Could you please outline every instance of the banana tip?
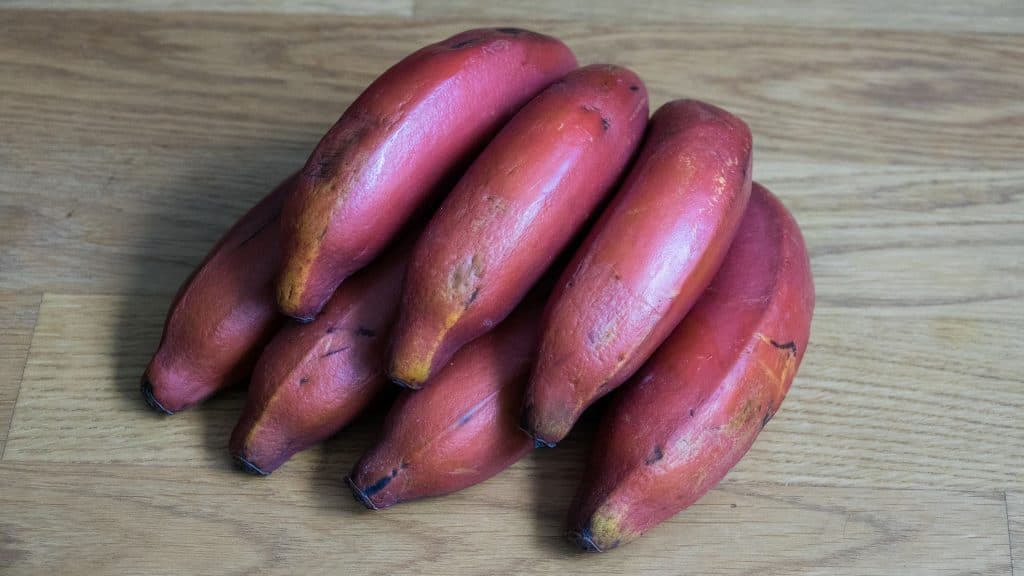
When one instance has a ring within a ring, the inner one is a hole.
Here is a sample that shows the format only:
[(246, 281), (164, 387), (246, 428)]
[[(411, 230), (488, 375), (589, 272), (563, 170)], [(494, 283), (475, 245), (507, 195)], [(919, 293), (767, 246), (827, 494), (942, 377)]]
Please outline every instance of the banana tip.
[(141, 384), (141, 391), (143, 398), (148, 406), (155, 411), (167, 415), (173, 415), (175, 411), (172, 411), (163, 406), (155, 397), (152, 384), (148, 379), (144, 378)]
[(269, 472), (263, 470), (251, 462), (243, 456), (239, 455), (234, 457), (234, 460), (238, 468), (247, 473), (258, 476), (267, 476)]
[(390, 378), (393, 383), (403, 388), (411, 390), (417, 390), (421, 389), (421, 385), (405, 379), (392, 375), (391, 374)]
[(557, 443), (555, 442), (550, 442), (538, 437), (534, 436), (533, 438), (534, 442), (534, 448), (552, 448), (556, 447)]
[(570, 541), (580, 549), (586, 552), (603, 552), (602, 548), (594, 541), (592, 533), (588, 527), (581, 530), (569, 532), (568, 536)]
[(345, 479), (355, 499), (366, 508), (370, 510), (379, 510), (379, 509), (366, 494), (355, 482), (349, 475)]
[(307, 324), (311, 322), (315, 319), (315, 315), (306, 315), (295, 313), (287, 312), (282, 309), (282, 313), (290, 318), (295, 321), (301, 324)]
[(534, 448), (553, 448), (557, 445), (557, 441), (549, 441), (538, 434), (530, 423), (531, 418), (530, 417), (531, 408), (527, 407), (522, 414), (519, 428), (534, 440)]

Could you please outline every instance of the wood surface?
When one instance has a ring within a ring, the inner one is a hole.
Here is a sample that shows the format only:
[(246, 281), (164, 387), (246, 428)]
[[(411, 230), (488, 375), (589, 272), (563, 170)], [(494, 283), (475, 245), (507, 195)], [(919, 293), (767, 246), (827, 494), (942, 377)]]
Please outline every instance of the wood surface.
[[(622, 2), (540, 2), (261, 0), (254, 2), (0, 0), (0, 574), (362, 573), (385, 574), (1024, 574), (1024, 199), (1024, 4), (1018, 1), (867, 3), (742, 2), (652, 2), (640, 9)], [(780, 196), (797, 216), (811, 251), (818, 297), (810, 347), (789, 397), (749, 454), (717, 489), (689, 510), (627, 547), (601, 556), (577, 554), (561, 536), (564, 513), (578, 481), (596, 418), (590, 413), (563, 445), (533, 454), (493, 480), (456, 495), (369, 514), (353, 503), (341, 479), (376, 432), (384, 407), (377, 406), (329, 443), (299, 455), (269, 478), (251, 478), (232, 469), (224, 447), (245, 393), (235, 389), (194, 411), (164, 419), (144, 409), (137, 380), (158, 338), (172, 293), (230, 222), (304, 160), (322, 133), (375, 76), (411, 50), (465, 28), (501, 22), (562, 36), (583, 62), (610, 61), (632, 67), (647, 81), (654, 107), (679, 96), (707, 99), (744, 116), (755, 134), (755, 176)]]

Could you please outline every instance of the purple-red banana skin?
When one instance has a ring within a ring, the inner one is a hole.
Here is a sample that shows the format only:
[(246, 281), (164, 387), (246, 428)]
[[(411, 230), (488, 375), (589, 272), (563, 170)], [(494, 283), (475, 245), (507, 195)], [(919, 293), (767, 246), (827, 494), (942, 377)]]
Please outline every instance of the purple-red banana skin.
[(480, 154), (444, 202), (417, 243), (404, 290), (400, 319), (396, 327), (390, 370), (391, 377), (410, 388), (419, 388), (465, 344), (490, 330), (515, 308), (619, 179), (640, 142), (648, 117), (647, 92), (640, 78), (626, 68), (594, 64), (571, 72), (524, 106)]
[(644, 144), (629, 175), (561, 277), (545, 312), (540, 351), (524, 404), (523, 426), (541, 442), (552, 445), (562, 439), (587, 406), (631, 377), (685, 315), (715, 274), (738, 226), (749, 197), (752, 154), (750, 131), (743, 121), (724, 110), (699, 101), (681, 100), (664, 104), (651, 118)]
[(572, 539), (586, 550), (602, 551), (630, 541), (692, 504), (719, 482), (750, 448), (759, 433), (780, 407), (801, 362), (808, 343), (814, 304), (814, 289), (807, 252), (798, 225), (778, 199), (756, 183), (741, 228), (719, 272), (696, 305), (657, 352), (612, 401), (600, 425), (587, 472), (570, 514), (569, 523)]
[(297, 180), (293, 174), (249, 211), (221, 238), (198, 268), (180, 289), (169, 310), (160, 343), (142, 378), (143, 396), (153, 408), (166, 413), (174, 413), (198, 403), (224, 388), (247, 378), (262, 348), (284, 320), (278, 312), (274, 296), (274, 280), (280, 265), (280, 243), (279, 223), (282, 204)]
[(401, 287), (412, 243), (407, 241), (390, 248), (371, 264), (348, 279), (335, 293), (314, 321), (306, 324), (290, 322), (279, 331), (265, 348), (254, 369), (245, 408), (232, 434), (229, 451), (245, 470), (268, 475), (296, 453), (324, 441), (346, 425), (367, 406), (388, 383), (385, 372), (388, 337), (397, 314)]
[(523, 390), (535, 352), (540, 307), (526, 303), (493, 331), (472, 342), (459, 351), (428, 387), (419, 391), (403, 390), (385, 420), (383, 437), (361, 457), (348, 479), (354, 495), (369, 509), (382, 509), (404, 501), (450, 493), (482, 482), (512, 465), (532, 449), (534, 441), (517, 427)]
[(284, 263), (278, 282), (278, 304), (285, 314), (303, 320), (311, 319), (345, 278), (372, 260), (439, 186), (464, 166), (521, 106), (552, 82), (576, 67), (575, 55), (557, 39), (521, 29), (499, 28), (470, 30), (424, 48), (403, 59), (377, 79), (350, 106), (313, 151), (284, 210)]

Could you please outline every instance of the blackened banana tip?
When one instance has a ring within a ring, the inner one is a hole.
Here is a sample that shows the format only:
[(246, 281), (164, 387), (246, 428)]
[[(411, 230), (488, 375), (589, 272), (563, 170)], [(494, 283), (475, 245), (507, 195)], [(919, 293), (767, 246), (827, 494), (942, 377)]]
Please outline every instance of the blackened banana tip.
[(152, 383), (147, 379), (143, 379), (141, 386), (141, 392), (146, 403), (150, 408), (165, 415), (173, 415), (174, 412), (164, 407), (154, 396)]
[(570, 541), (580, 549), (586, 552), (602, 552), (602, 550), (594, 541), (589, 527), (582, 530), (569, 532), (568, 536)]
[(365, 507), (370, 510), (380, 510), (365, 493), (354, 481), (349, 475), (345, 479), (355, 499)]
[(520, 430), (532, 438), (534, 442), (534, 448), (553, 448), (556, 446), (557, 442), (548, 441), (540, 437), (532, 428), (529, 424), (529, 413), (532, 407), (527, 407), (524, 411), (519, 426)]
[(263, 470), (242, 456), (235, 456), (234, 460), (238, 468), (247, 473), (259, 476), (266, 476), (270, 473)]
[(556, 447), (557, 442), (549, 442), (537, 437), (534, 437), (534, 448), (552, 448)]
[(394, 376), (393, 375), (389, 377), (393, 383), (402, 388), (415, 391), (420, 389), (420, 387), (415, 385), (410, 382)]

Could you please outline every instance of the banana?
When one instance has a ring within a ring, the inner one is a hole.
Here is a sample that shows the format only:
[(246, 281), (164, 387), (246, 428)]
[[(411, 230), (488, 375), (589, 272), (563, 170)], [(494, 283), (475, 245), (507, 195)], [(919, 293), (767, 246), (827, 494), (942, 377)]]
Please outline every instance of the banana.
[(571, 538), (584, 550), (601, 551), (629, 542), (695, 502), (721, 480), (749, 449), (762, 429), (778, 411), (806, 352), (814, 303), (814, 286), (807, 252), (798, 225), (779, 200), (756, 183), (739, 232), (719, 272), (696, 305), (645, 366), (617, 394), (600, 424), (589, 466), (573, 504), (569, 522)]

